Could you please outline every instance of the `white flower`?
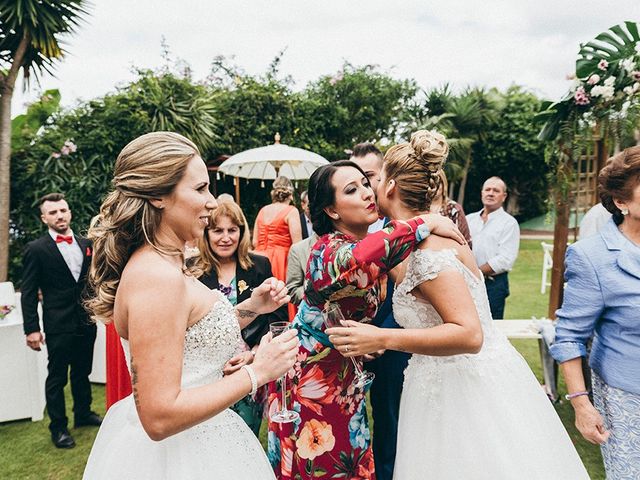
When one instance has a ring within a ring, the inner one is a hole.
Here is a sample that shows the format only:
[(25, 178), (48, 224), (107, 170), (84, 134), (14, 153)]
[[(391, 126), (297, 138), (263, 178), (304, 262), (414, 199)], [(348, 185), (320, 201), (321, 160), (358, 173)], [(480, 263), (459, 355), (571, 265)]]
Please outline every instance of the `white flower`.
[(592, 97), (597, 97), (601, 96), (605, 100), (609, 100), (613, 98), (615, 91), (612, 86), (594, 86), (590, 92)]
[(638, 55), (640, 55), (640, 42), (637, 42), (635, 46), (635, 50)]
[(622, 61), (621, 62), (620, 64), (623, 69), (628, 72), (632, 72), (635, 68), (636, 62), (635, 64), (635, 60), (631, 57), (626, 59)]
[(587, 84), (592, 85), (593, 85), (597, 84), (600, 80), (600, 76), (598, 74), (594, 74), (590, 76), (587, 81)]
[(604, 85), (607, 87), (612, 87), (614, 84), (616, 79), (612, 75), (604, 80)]

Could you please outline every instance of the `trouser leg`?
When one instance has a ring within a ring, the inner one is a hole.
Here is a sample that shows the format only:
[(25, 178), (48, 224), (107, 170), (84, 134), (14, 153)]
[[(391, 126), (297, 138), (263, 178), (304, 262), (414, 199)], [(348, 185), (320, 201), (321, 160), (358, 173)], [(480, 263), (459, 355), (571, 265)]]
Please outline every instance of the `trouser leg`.
[(50, 420), (49, 429), (53, 432), (61, 431), (67, 428), (68, 420), (66, 415), (64, 391), (67, 381), (70, 362), (70, 356), (73, 334), (61, 333), (63, 334), (51, 334), (46, 337), (48, 356), (48, 373), (45, 385), (45, 394), (47, 410)]
[(74, 404), (73, 409), (75, 419), (81, 419), (86, 417), (91, 411), (92, 394), (89, 378), (92, 368), (94, 345), (96, 337), (96, 327), (84, 329), (73, 335), (73, 346), (71, 356), (71, 371), (70, 376), (71, 384), (71, 388)]

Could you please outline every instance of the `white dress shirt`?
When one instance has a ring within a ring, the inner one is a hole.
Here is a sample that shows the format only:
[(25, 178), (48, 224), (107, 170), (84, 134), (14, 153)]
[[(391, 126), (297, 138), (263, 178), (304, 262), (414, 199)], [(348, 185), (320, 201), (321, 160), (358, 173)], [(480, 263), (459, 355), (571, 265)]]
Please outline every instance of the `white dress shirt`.
[(312, 222), (306, 214), (304, 214), (304, 216), (307, 228), (308, 237), (310, 237), (314, 235), (313, 225)]
[(375, 223), (371, 224), (368, 228), (368, 233), (375, 233), (383, 229), (385, 225), (386, 219), (387, 218), (379, 218)]
[[(78, 281), (81, 271), (84, 258), (81, 248), (72, 232), (68, 233), (72, 238), (72, 244), (69, 244), (65, 241), (56, 244), (63, 258), (75, 280)], [(59, 233), (49, 229), (49, 234), (55, 242)]]
[(466, 216), (469, 227), (473, 244), (473, 253), (479, 267), (487, 262), (496, 274), (507, 272), (511, 270), (518, 256), (520, 236), (519, 226), (515, 218), (510, 215), (502, 208), (488, 214), (486, 224), (481, 217), (482, 210)]

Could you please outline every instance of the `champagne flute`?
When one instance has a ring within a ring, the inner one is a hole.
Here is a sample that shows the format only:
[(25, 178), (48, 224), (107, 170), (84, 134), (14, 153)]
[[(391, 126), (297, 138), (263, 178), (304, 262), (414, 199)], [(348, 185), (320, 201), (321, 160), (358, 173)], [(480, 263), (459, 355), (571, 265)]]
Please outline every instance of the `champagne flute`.
[[(343, 327), (342, 321), (346, 320), (340, 309), (339, 305), (335, 303), (330, 303), (323, 312), (323, 316), (326, 327)], [(373, 381), (375, 374), (371, 372), (364, 372), (362, 368), (361, 362), (354, 357), (349, 357), (353, 364), (356, 374), (354, 378), (353, 385), (361, 390)]]
[[(282, 396), (281, 409), (273, 413), (270, 417), (271, 420), (277, 423), (289, 423), (297, 421), (300, 417), (298, 413), (292, 410), (288, 410), (286, 406), (286, 387), (287, 383), (286, 380), (287, 374), (285, 373), (279, 380), (281, 388)], [(290, 328), (291, 328), (291, 324), (288, 321), (272, 322), (269, 328), (274, 337), (278, 336)]]

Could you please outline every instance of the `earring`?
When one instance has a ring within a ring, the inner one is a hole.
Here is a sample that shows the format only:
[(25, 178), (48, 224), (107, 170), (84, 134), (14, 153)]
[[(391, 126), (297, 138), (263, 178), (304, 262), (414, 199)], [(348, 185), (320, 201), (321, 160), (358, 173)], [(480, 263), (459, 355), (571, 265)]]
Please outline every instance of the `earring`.
[(338, 214), (333, 215), (332, 217), (334, 220), (338, 220), (340, 218)]
[(627, 208), (623, 208), (622, 210), (621, 208), (621, 214), (625, 216), (629, 214), (629, 210)]

